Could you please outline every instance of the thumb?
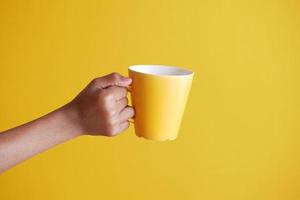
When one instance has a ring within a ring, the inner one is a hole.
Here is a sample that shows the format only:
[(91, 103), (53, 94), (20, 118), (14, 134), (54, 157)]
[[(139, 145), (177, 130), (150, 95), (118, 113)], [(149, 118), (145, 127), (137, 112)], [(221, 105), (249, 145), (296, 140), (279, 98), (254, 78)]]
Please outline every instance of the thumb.
[(100, 84), (99, 86), (102, 88), (106, 88), (112, 86), (116, 86), (125, 87), (131, 84), (132, 80), (131, 78), (128, 78), (121, 75), (118, 73), (114, 72), (112, 73), (107, 75), (101, 78)]

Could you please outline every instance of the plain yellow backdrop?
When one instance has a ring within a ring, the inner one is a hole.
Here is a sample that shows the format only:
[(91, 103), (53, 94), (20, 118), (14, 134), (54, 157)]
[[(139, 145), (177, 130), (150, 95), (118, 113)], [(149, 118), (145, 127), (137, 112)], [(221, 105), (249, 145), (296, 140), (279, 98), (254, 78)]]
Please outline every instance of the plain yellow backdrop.
[(178, 139), (172, 142), (154, 142), (135, 137), (132, 127), (123, 134), (116, 138), (93, 137), (82, 137), (58, 146), (31, 159), (0, 175), (0, 200), (79, 200), (108, 199), (151, 200), (155, 199), (222, 200), (296, 200), (300, 199), (300, 56), (300, 1), (294, 0), (107, 0), (66, 1), (62, 0), (42, 1), (34, 0), (22, 1), (0, 0), (0, 131), (32, 120), (68, 102), (93, 78), (115, 71), (126, 75), (128, 66), (134, 64), (159, 64), (185, 66), (195, 72), (194, 82)]

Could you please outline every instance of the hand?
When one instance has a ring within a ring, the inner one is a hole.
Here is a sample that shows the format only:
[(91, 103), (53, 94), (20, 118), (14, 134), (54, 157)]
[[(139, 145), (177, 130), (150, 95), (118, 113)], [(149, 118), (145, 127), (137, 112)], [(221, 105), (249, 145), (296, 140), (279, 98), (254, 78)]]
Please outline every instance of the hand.
[(70, 119), (72, 119), (72, 123), (76, 126), (79, 133), (94, 135), (115, 136), (127, 129), (129, 126), (128, 120), (134, 116), (134, 111), (132, 107), (128, 106), (127, 91), (127, 86), (131, 83), (131, 79), (124, 77), (117, 73), (113, 73), (103, 77), (97, 78), (90, 82), (84, 90), (73, 100), (68, 104), (62, 108), (67, 112)]

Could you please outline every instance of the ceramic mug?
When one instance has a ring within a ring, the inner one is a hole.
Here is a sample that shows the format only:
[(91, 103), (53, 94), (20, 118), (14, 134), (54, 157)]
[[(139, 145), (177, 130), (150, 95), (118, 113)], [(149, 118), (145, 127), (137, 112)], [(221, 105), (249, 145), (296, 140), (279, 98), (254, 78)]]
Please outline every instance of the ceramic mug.
[(128, 68), (129, 75), (132, 79), (132, 83), (130, 89), (132, 105), (135, 110), (135, 116), (133, 121), (136, 135), (148, 139), (160, 141), (173, 140), (177, 137), (191, 86), (193, 77), (193, 72), (182, 68), (159, 65), (133, 65)]

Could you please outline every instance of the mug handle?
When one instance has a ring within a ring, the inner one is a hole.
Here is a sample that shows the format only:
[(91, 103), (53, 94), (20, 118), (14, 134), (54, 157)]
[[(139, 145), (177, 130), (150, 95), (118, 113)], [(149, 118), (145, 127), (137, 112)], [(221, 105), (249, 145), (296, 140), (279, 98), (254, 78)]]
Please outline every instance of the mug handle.
[[(127, 90), (130, 94), (132, 91), (132, 87), (131, 86), (127, 86)], [(132, 118), (127, 121), (134, 124), (134, 118)], [(130, 101), (129, 105), (132, 106), (132, 102)]]

